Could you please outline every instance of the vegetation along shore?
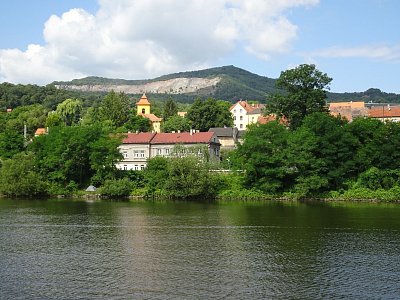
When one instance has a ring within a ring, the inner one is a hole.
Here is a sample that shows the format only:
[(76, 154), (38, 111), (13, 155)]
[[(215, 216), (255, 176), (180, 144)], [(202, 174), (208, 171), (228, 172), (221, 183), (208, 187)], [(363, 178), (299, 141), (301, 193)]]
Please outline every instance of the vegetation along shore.
[[(311, 65), (302, 65), (294, 69), (284, 71), (276, 81), (276, 92), (265, 96), (264, 116), (275, 116), (270, 122), (250, 124), (235, 148), (221, 152), (218, 160), (213, 159), (206, 148), (184, 148), (177, 144), (168, 156), (149, 157), (143, 170), (132, 170), (116, 168), (123, 157), (119, 147), (128, 132), (149, 132), (153, 130), (151, 120), (136, 113), (136, 109), (128, 95), (111, 91), (106, 94), (80, 94), (50, 87), (39, 89), (45, 94), (35, 95), (38, 89), (31, 86), (2, 86), (0, 93), (2, 104), (0, 115), (0, 194), (4, 197), (17, 197), (82, 196), (88, 194), (120, 199), (132, 197), (179, 199), (191, 200), (200, 198), (215, 199), (310, 199), (363, 200), (397, 202), (400, 198), (400, 124), (364, 117), (354, 118), (351, 122), (340, 116), (330, 114), (327, 108), (326, 92), (332, 79)], [(154, 104), (153, 113), (162, 120), (161, 127), (162, 132), (180, 132), (194, 130), (206, 131), (214, 127), (233, 127), (233, 117), (229, 110), (231, 102), (209, 98), (205, 99), (198, 98), (193, 104), (179, 103), (170, 97)], [(22, 91), (19, 101), (12, 103), (4, 100), (12, 93), (13, 88)], [(36, 128), (45, 128), (45, 134), (34, 135)], [(97, 191), (89, 192), (84, 190), (90, 185), (97, 187)], [(177, 115), (177, 111), (187, 111), (183, 116)]]

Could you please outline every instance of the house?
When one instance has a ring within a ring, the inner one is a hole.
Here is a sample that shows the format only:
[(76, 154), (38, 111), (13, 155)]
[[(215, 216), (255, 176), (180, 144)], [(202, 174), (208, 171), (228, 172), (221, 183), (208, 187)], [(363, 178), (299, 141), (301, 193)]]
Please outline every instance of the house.
[(262, 104), (250, 104), (246, 101), (240, 100), (235, 104), (230, 107), (230, 111), (232, 114), (234, 121), (234, 126), (240, 130), (246, 130), (247, 126), (257, 122), (259, 116), (262, 116), (263, 111), (266, 105)]
[(151, 105), (146, 95), (144, 93), (143, 95), (140, 99), (136, 104), (137, 108), (137, 115), (140, 115), (150, 120), (152, 124), (153, 131), (156, 132), (161, 132), (161, 124), (162, 118), (160, 118), (151, 113)]
[(34, 134), (35, 137), (42, 135), (47, 133), (47, 132), (46, 128), (37, 128), (37, 129)]
[(117, 164), (117, 168), (125, 170), (142, 170), (145, 168), (147, 160), (151, 157), (150, 154), (150, 143), (156, 134), (157, 133), (144, 132), (139, 133), (128, 133), (125, 139), (123, 139), (122, 144), (119, 148), (119, 150), (123, 157), (123, 160)]
[(371, 106), (368, 110), (368, 115), (370, 118), (374, 118), (383, 121), (385, 121), (400, 122), (400, 106), (394, 106), (389, 104), (383, 105), (383, 104), (380, 106)]
[(331, 115), (336, 116), (340, 116), (346, 119), (350, 122), (356, 117), (363, 117), (368, 116), (368, 109), (363, 101), (352, 101), (348, 102), (335, 102), (329, 103), (329, 111)]
[(187, 149), (194, 149), (199, 146), (203, 146), (208, 152), (210, 159), (213, 160), (219, 161), (220, 151), (220, 143), (215, 133), (211, 132), (192, 132), (172, 133), (128, 133), (125, 139), (123, 139), (122, 144), (119, 149), (123, 156), (123, 160), (117, 163), (117, 168), (125, 170), (141, 170), (146, 167), (148, 159), (158, 156), (173, 156), (177, 145), (179, 145)]
[(224, 149), (231, 150), (236, 148), (238, 140), (238, 129), (235, 127), (214, 127), (216, 128), (211, 128), (210, 127), (209, 132), (214, 132), (216, 135), (221, 145), (221, 150)]

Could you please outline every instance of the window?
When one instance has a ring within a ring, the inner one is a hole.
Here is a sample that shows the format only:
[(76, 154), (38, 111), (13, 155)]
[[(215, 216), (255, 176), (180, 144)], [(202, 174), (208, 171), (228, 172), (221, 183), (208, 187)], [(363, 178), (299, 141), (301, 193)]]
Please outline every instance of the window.
[(234, 109), (233, 112), (236, 113), (236, 109)]
[(122, 153), (124, 158), (128, 158), (128, 152), (127, 151), (123, 151), (123, 153)]
[(139, 170), (139, 166), (138, 165), (134, 165), (134, 170)]
[(123, 165), (123, 170), (127, 170), (127, 168), (128, 170), (127, 165)]
[(240, 113), (244, 112), (242, 111), (244, 110), (240, 109)]
[(162, 153), (162, 149), (157, 149), (157, 155), (161, 155)]
[(139, 151), (138, 150), (134, 150), (133, 153), (134, 153), (134, 157), (137, 158), (139, 157)]
[(240, 124), (240, 129), (243, 129), (243, 124)]
[(145, 157), (145, 150), (140, 150), (140, 157), (143, 158)]
[(169, 155), (170, 151), (171, 150), (167, 148), (166, 150), (165, 148), (165, 155)]
[(145, 108), (142, 108), (142, 114), (145, 114)]
[(236, 121), (236, 116), (234, 116), (234, 120)]
[(242, 121), (243, 120), (243, 116), (240, 116), (240, 120)]
[(140, 165), (140, 169), (143, 170), (145, 169), (145, 165)]

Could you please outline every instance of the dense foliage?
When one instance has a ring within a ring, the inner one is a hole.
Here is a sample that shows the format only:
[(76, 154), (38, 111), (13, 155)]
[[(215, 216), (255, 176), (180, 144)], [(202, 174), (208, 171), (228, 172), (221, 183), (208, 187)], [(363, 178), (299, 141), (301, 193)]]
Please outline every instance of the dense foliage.
[(245, 184), (248, 188), (254, 187), (266, 193), (275, 194), (294, 193), (300, 197), (322, 195), (330, 191), (337, 191), (360, 187), (372, 189), (390, 189), (400, 184), (398, 171), (400, 164), (399, 155), (397, 150), (400, 145), (400, 123), (383, 123), (377, 120), (360, 118), (351, 123), (324, 113), (313, 113), (306, 117), (301, 126), (293, 130), (288, 130), (282, 125), (276, 122), (260, 125), (251, 126), (245, 136), (244, 143), (239, 146), (236, 155), (236, 166), (246, 171)]
[(325, 74), (316, 69), (315, 65), (304, 64), (292, 69), (283, 71), (277, 81), (277, 87), (281, 89), (284, 92), (275, 94), (269, 98), (266, 110), (267, 114), (274, 114), (288, 121), (290, 127), (295, 128), (299, 127), (304, 117), (313, 112), (318, 112), (327, 111), (326, 106), (326, 91), (332, 79)]

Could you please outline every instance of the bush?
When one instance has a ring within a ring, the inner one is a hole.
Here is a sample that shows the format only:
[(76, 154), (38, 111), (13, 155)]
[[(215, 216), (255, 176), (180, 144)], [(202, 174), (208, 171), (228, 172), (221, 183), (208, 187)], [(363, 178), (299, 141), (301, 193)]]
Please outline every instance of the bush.
[(120, 198), (127, 197), (129, 196), (131, 191), (132, 191), (132, 183), (126, 178), (122, 178), (124, 179), (114, 180), (106, 180), (104, 184), (100, 189), (100, 194), (111, 198)]

